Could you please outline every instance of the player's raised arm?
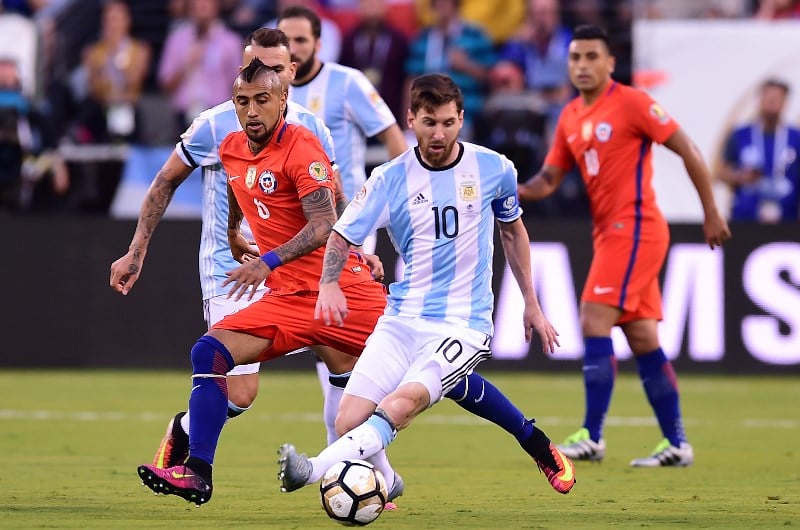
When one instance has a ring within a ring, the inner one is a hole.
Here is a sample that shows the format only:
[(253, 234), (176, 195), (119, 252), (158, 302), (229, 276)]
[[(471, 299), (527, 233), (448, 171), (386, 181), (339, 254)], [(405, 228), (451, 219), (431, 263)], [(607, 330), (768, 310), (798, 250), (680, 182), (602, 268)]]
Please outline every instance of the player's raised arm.
[(126, 296), (139, 277), (150, 240), (157, 225), (161, 219), (177, 188), (191, 173), (193, 168), (185, 164), (173, 151), (155, 177), (148, 190), (141, 207), (136, 229), (126, 254), (111, 264), (110, 273), (110, 284), (111, 288)]
[(730, 239), (731, 233), (727, 223), (720, 213), (715, 202), (711, 185), (711, 176), (699, 150), (694, 143), (682, 129), (678, 129), (662, 144), (681, 157), (687, 172), (699, 196), (704, 213), (704, 223), (703, 228), (705, 240), (712, 249), (717, 246), (721, 246), (724, 241)]

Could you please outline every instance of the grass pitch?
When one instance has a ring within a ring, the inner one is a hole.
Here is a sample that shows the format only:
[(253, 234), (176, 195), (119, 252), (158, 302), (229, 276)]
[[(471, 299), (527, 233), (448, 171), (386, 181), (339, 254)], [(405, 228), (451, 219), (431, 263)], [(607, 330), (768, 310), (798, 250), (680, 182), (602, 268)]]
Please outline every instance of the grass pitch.
[[(619, 377), (606, 428), (607, 455), (602, 464), (577, 463), (577, 485), (566, 497), (555, 493), (512, 437), (446, 401), (426, 412), (390, 446), (389, 454), (406, 482), (406, 494), (398, 500), (399, 511), (384, 513), (371, 527), (385, 529), (671, 527), (696, 528), (771, 528), (800, 526), (800, 385), (797, 377), (736, 377), (682, 376), (680, 381), (687, 432), (695, 450), (696, 465), (683, 469), (631, 469), (628, 460), (648, 454), (661, 438), (637, 378), (626, 373)], [(252, 411), (225, 426), (216, 458), (213, 500), (199, 509), (174, 496), (156, 496), (140, 485), (135, 466), (150, 461), (170, 415), (184, 408), (190, 385), (188, 374), (174, 372), (48, 371), (0, 371), (0, 528), (338, 528), (322, 511), (316, 486), (286, 495), (278, 491), (276, 451), (281, 442), (292, 441), (300, 450), (315, 454), (324, 445), (320, 391), (313, 373), (271, 373), (266, 369), (261, 378), (262, 391)], [(583, 392), (579, 374), (485, 374), (557, 441), (574, 431), (583, 419)]]

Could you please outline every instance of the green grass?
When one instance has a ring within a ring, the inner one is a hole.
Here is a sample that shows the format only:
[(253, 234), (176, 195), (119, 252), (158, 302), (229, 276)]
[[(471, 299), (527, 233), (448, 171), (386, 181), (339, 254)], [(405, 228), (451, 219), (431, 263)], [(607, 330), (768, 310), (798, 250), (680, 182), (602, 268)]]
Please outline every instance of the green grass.
[[(667, 527), (706, 528), (800, 527), (800, 385), (797, 377), (681, 377), (682, 401), (688, 434), (695, 449), (696, 465), (685, 469), (630, 469), (629, 459), (648, 454), (660, 437), (637, 379), (623, 374), (618, 382), (605, 433), (609, 451), (603, 464), (577, 464), (578, 484), (568, 496), (557, 495), (511, 437), (447, 401), (426, 412), (390, 447), (390, 457), (407, 482), (399, 511), (383, 514), (373, 525), (374, 529)], [(170, 414), (184, 407), (189, 388), (189, 375), (175, 372), (0, 371), (0, 528), (329, 528), (338, 528), (320, 509), (316, 487), (285, 495), (278, 491), (276, 448), (288, 440), (304, 451), (315, 454), (323, 444), (320, 391), (311, 373), (267, 373), (262, 376), (262, 391), (254, 409), (225, 427), (217, 455), (213, 500), (199, 509), (176, 497), (155, 496), (141, 486), (134, 468), (150, 460)], [(579, 374), (487, 374), (554, 439), (559, 440), (579, 426), (584, 404)]]

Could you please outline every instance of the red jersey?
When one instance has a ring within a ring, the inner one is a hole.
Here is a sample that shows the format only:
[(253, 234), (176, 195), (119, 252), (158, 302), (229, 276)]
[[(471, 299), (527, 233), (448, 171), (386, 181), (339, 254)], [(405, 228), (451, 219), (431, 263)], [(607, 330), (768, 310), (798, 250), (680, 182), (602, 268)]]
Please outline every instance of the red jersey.
[(587, 107), (581, 97), (574, 98), (561, 112), (551, 148), (545, 160), (546, 164), (569, 170), (577, 162), (586, 187), (591, 209), (595, 237), (611, 229), (618, 234), (626, 234), (638, 239), (656, 239), (668, 236), (666, 222), (656, 203), (652, 182), (652, 142), (664, 143), (680, 126), (643, 91), (611, 81), (597, 100)]
[[(219, 156), (238, 203), (252, 231), (258, 247), (262, 253), (272, 250), (294, 237), (307, 224), (300, 199), (319, 188), (334, 190), (333, 171), (321, 144), (312, 132), (300, 126), (287, 123), (281, 118), (271, 141), (260, 153), (253, 155), (249, 148), (246, 133), (242, 131), (229, 134), (219, 146)], [(318, 283), (321, 274), (325, 245), (310, 253), (285, 264), (269, 275), (265, 284), (280, 294), (304, 291), (318, 291)], [(368, 266), (351, 253), (339, 281), (341, 286), (373, 280)]]

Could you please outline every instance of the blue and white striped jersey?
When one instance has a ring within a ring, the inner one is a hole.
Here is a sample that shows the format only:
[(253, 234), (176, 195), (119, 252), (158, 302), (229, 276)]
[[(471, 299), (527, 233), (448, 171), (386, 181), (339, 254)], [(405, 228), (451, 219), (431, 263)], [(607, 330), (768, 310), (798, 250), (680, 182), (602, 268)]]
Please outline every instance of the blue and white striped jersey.
[[(218, 147), (226, 136), (241, 129), (232, 101), (228, 100), (199, 114), (176, 145), (175, 150), (183, 162), (192, 167), (202, 167), (203, 188), (202, 229), (199, 256), (199, 269), (202, 292), (204, 300), (226, 293), (220, 286), (227, 277), (224, 273), (239, 266), (232, 256), (227, 237), (228, 215), (227, 188), (227, 177), (219, 159)], [(320, 119), (299, 104), (288, 102), (286, 122), (304, 126), (312, 131), (320, 141), (331, 160), (335, 162), (333, 141), (330, 131)], [(244, 220), (241, 226), (246, 238), (252, 240), (249, 227)]]
[(461, 142), (459, 157), (452, 165), (433, 169), (422, 162), (416, 147), (377, 168), (334, 226), (334, 230), (351, 243), (358, 244), (376, 228), (386, 227), (393, 243), (405, 263), (403, 279), (390, 285), (386, 315), (420, 316), (458, 322), (483, 333), (492, 334), (492, 265), (494, 221), (513, 222), (522, 214), (517, 197), (517, 170), (505, 156), (478, 145)]
[(341, 175), (344, 193), (351, 201), (366, 179), (365, 161), (366, 151), (366, 139), (381, 133), (396, 122), (392, 112), (363, 73), (357, 70), (334, 63), (324, 63), (317, 75), (306, 84), (290, 87), (289, 99), (310, 110), (322, 119), (330, 129), (337, 152), (337, 162)]

